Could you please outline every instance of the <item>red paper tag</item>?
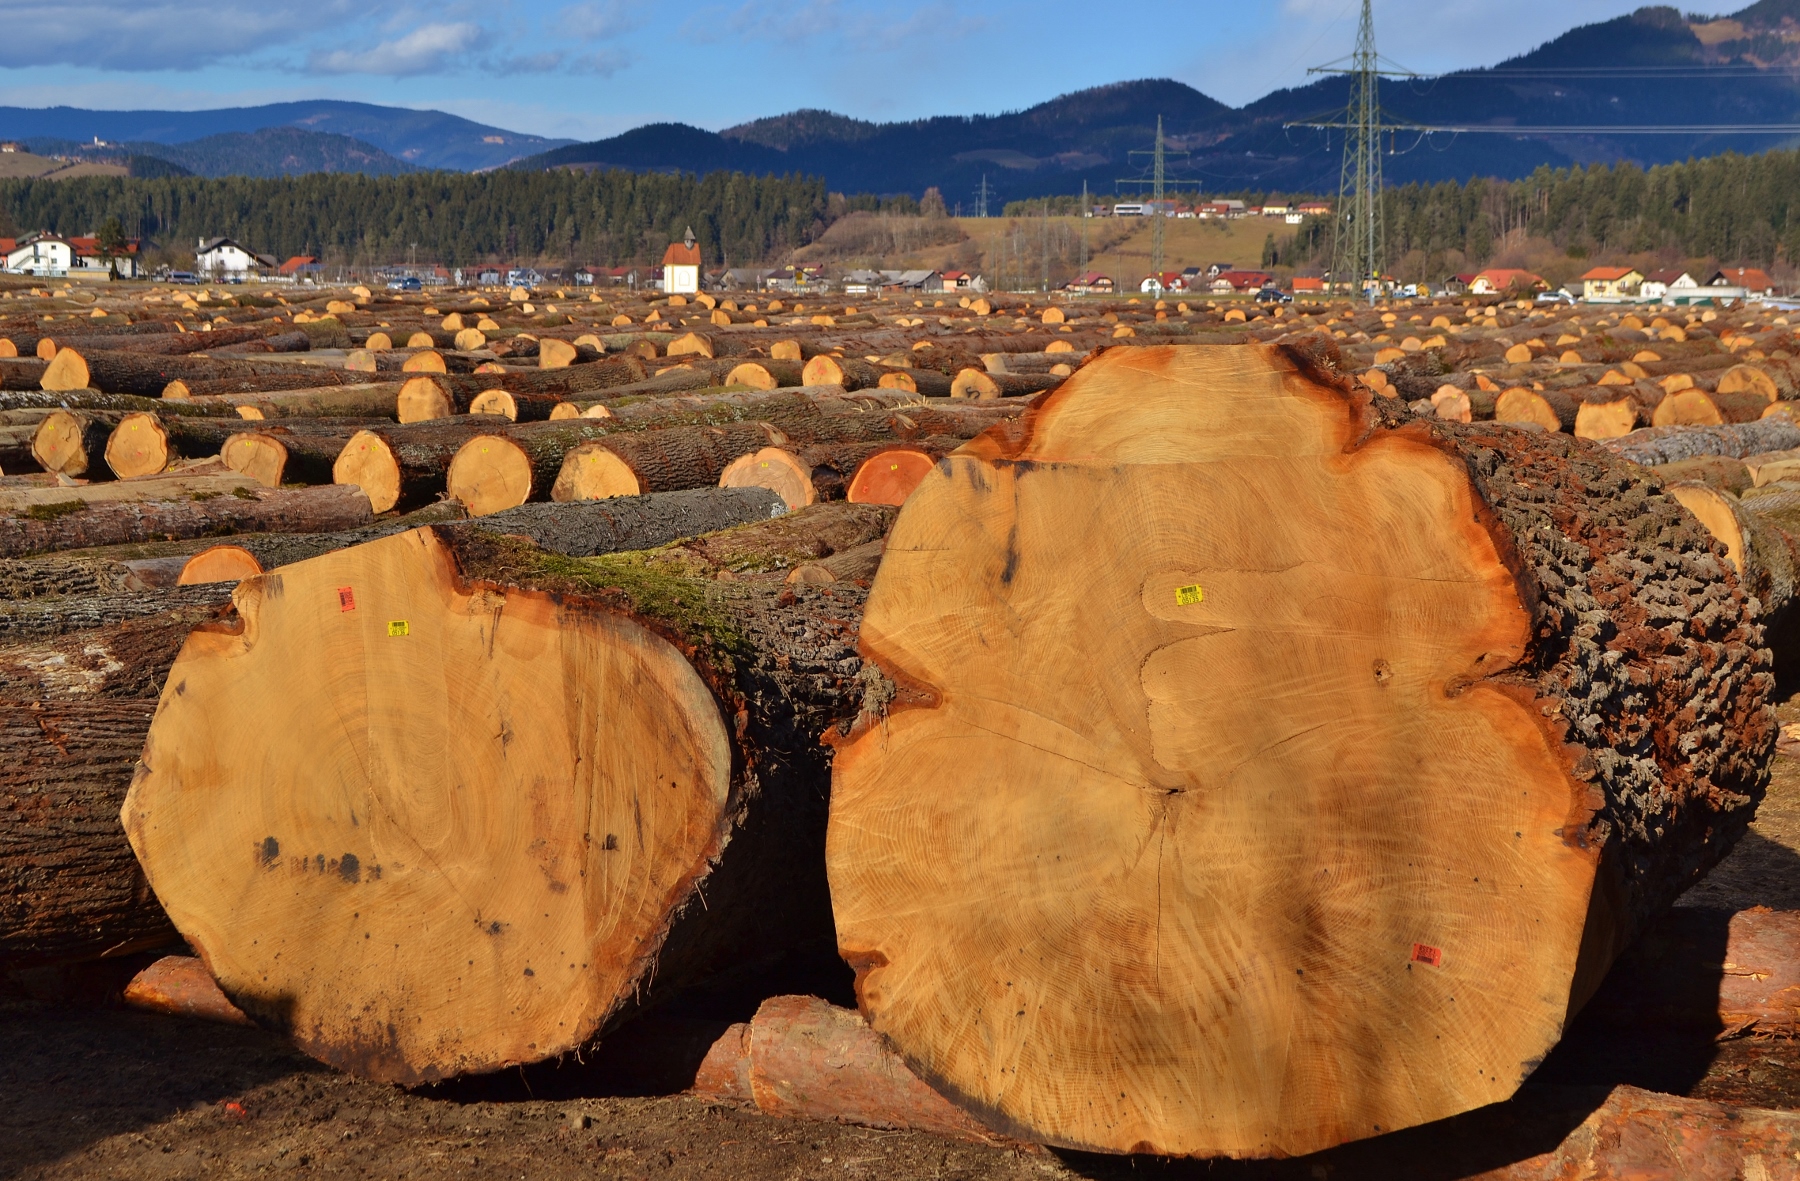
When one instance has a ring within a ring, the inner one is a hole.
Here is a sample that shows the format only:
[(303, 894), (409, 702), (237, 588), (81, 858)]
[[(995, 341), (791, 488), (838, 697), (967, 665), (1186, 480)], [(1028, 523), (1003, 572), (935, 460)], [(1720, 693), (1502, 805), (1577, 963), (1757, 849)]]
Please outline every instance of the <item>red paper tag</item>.
[(1433, 967), (1441, 967), (1442, 955), (1442, 949), (1418, 943), (1414, 943), (1412, 949), (1411, 961)]
[(337, 588), (341, 611), (348, 612), (356, 609), (353, 587), (346, 587)]

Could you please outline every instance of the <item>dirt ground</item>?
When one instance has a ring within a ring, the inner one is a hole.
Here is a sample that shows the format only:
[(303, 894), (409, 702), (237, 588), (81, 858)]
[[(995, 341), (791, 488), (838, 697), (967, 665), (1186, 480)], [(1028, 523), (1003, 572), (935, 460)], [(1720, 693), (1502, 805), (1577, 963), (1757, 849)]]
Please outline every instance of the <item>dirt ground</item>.
[[(261, 1031), (185, 1021), (81, 1003), (106, 985), (86, 978), (67, 981), (62, 1004), (13, 996), (0, 1002), (0, 1178), (176, 1180), (259, 1176), (409, 1178), (687, 1178), (738, 1181), (875, 1178), (1011, 1181), (1029, 1178), (1221, 1178), (1276, 1181), (1351, 1178), (1459, 1178), (1548, 1151), (1619, 1083), (1742, 1105), (1800, 1110), (1800, 1041), (1750, 1037), (1716, 1043), (1705, 1029), (1658, 1033), (1608, 1027), (1596, 1001), (1513, 1101), (1449, 1120), (1285, 1162), (1178, 1162), (972, 1145), (931, 1135), (775, 1119), (673, 1094), (670, 1082), (724, 1024), (719, 1015), (657, 1045), (681, 1044), (676, 1060), (644, 1064), (643, 1048), (623, 1040), (613, 1053), (636, 1057), (628, 1071), (606, 1061), (566, 1062), (414, 1093), (336, 1075)], [(1752, 832), (1725, 863), (1681, 902), (1725, 914), (1751, 905), (1800, 910), (1800, 760), (1778, 756), (1773, 783)], [(1800, 694), (1780, 708), (1783, 722), (1800, 722)]]

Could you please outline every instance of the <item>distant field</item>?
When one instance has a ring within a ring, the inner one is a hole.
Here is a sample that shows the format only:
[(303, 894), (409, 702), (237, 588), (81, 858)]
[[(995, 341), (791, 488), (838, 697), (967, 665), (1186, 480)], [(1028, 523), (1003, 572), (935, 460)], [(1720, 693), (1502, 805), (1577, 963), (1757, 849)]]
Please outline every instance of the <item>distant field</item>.
[(9, 179), (51, 176), (58, 179), (94, 176), (128, 176), (130, 171), (122, 165), (91, 163), (64, 164), (58, 161), (24, 152), (12, 153), (0, 153), (0, 179)]
[[(1226, 221), (1165, 219), (1164, 270), (1178, 271), (1187, 267), (1226, 263), (1245, 269), (1259, 268), (1265, 239), (1272, 233), (1278, 245), (1291, 238), (1296, 228), (1278, 219), (1249, 218)], [(961, 218), (957, 222), (980, 247), (982, 261), (979, 270), (994, 284), (1004, 274), (1010, 286), (1015, 274), (1031, 285), (1042, 274), (1044, 220), (1027, 218)], [(1123, 287), (1135, 284), (1151, 271), (1152, 221), (1141, 218), (1088, 218), (1089, 269), (1109, 275)], [(1060, 257), (1071, 267), (1077, 263), (1083, 218), (1048, 218), (1053, 262)]]

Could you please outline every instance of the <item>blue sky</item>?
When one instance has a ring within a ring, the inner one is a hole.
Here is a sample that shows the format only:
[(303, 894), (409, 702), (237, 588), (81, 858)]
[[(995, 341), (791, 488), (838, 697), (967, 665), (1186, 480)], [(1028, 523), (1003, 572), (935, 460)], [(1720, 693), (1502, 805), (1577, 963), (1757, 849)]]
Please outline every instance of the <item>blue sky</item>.
[[(1019, 109), (1072, 90), (1131, 78), (1174, 77), (1234, 106), (1305, 79), (1305, 68), (1348, 52), (1359, 0), (1200, 0), (1196, 3), (1047, 3), (1043, 0), (990, 0), (982, 5), (929, 0), (906, 6), (861, 0), (700, 0), (680, 5), (637, 0), (0, 0), (0, 105), (194, 109), (322, 97), (441, 109), (513, 130), (591, 140), (656, 120), (677, 120), (713, 129), (802, 107), (822, 107), (875, 121)], [(1582, 24), (1632, 11), (1638, 0), (1376, 0), (1377, 37), (1383, 53), (1416, 70), (1431, 72), (1495, 62)]]

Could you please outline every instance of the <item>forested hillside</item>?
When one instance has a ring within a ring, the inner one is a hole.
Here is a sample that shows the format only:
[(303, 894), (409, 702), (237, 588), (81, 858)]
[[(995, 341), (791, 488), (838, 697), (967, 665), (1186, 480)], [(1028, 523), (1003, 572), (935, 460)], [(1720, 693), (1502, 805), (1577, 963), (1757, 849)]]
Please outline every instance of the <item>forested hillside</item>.
[[(1574, 262), (1661, 254), (1670, 259), (1715, 258), (1722, 262), (1768, 265), (1800, 259), (1800, 152), (1781, 151), (1752, 156), (1731, 153), (1700, 160), (1641, 169), (1630, 164), (1556, 170), (1544, 168), (1517, 182), (1476, 179), (1467, 182), (1400, 186), (1387, 193), (1388, 256), (1405, 279), (1428, 278), (1445, 267), (1485, 265), (1513, 248), (1508, 265), (1542, 266), (1542, 258), (1515, 256), (1529, 242)], [(1286, 261), (1324, 264), (1329, 253), (1330, 225), (1315, 221), (1306, 225)]]
[(831, 213), (822, 180), (716, 172), (707, 176), (559, 171), (546, 172), (423, 173), (386, 177), (318, 173), (294, 178), (110, 178), (0, 181), (0, 234), (40, 230), (84, 234), (116, 215), (129, 235), (189, 249), (198, 238), (228, 234), (255, 250), (279, 255), (313, 254), (350, 265), (383, 263), (409, 257), (456, 265), (497, 258), (612, 264), (659, 259), (667, 242), (691, 225), (709, 265), (750, 263), (802, 245), (824, 231)]

